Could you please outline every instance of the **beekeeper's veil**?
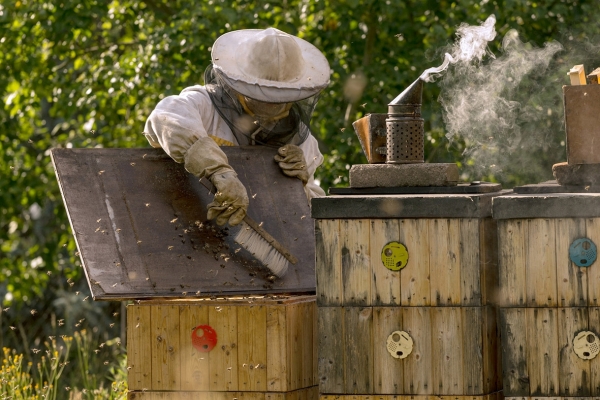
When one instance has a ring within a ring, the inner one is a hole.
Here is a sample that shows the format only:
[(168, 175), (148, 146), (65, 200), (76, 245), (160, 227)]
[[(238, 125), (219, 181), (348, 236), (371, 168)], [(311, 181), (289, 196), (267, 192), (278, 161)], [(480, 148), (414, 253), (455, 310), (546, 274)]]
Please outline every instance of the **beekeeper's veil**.
[(281, 146), (288, 143), (300, 144), (307, 138), (310, 132), (309, 122), (319, 94), (329, 83), (330, 69), (326, 58), (315, 46), (301, 39), (273, 28), (263, 30), (240, 30), (227, 33), (218, 38), (212, 47), (212, 65), (208, 67), (205, 73), (205, 85), (218, 112), (232, 130), (240, 145), (251, 144), (260, 144), (274, 146)]

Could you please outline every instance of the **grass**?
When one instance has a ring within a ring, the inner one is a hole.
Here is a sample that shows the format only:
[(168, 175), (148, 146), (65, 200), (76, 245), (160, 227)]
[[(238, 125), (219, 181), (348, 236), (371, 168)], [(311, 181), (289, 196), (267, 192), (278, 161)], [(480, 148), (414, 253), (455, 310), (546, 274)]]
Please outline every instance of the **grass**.
[[(118, 338), (108, 342), (102, 343), (94, 350), (94, 335), (86, 330), (76, 331), (72, 337), (64, 335), (59, 338), (52, 337), (44, 343), (45, 349), (32, 349), (33, 353), (40, 356), (34, 366), (34, 361), (25, 362), (25, 355), (4, 347), (0, 359), (0, 400), (16, 400), (27, 399), (60, 400), (65, 399), (74, 400), (127, 399), (126, 370), (126, 356), (122, 354), (110, 361), (102, 361), (96, 356), (106, 347), (120, 347), (120, 342)], [(99, 381), (101, 366), (106, 367), (109, 373), (108, 379), (111, 383), (109, 387), (105, 385), (106, 378)], [(68, 369), (72, 375), (77, 373), (77, 377), (66, 375), (65, 371), (71, 362), (69, 362), (75, 352), (74, 362), (75, 366)], [(72, 382), (78, 382), (71, 388)]]

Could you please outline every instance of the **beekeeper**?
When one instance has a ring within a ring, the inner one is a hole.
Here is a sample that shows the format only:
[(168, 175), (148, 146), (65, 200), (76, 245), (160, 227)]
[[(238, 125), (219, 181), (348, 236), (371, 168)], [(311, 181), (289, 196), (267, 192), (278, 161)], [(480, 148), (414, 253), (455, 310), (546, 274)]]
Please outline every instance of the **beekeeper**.
[(216, 219), (217, 224), (237, 225), (244, 218), (249, 204), (247, 192), (219, 146), (252, 145), (264, 145), (279, 148), (275, 158), (284, 174), (300, 179), (304, 184), (308, 198), (323, 196), (325, 192), (314, 182), (314, 172), (323, 160), (315, 138), (311, 134), (309, 122), (319, 94), (329, 84), (330, 68), (325, 56), (313, 45), (299, 38), (273, 28), (262, 30), (249, 29), (229, 32), (219, 37), (212, 47), (212, 63), (205, 72), (205, 84), (186, 88), (178, 95), (170, 96), (160, 101), (146, 122), (144, 134), (153, 147), (161, 147), (177, 162), (184, 163), (186, 170), (199, 178), (207, 177), (218, 190), (213, 202), (209, 204), (208, 219)]

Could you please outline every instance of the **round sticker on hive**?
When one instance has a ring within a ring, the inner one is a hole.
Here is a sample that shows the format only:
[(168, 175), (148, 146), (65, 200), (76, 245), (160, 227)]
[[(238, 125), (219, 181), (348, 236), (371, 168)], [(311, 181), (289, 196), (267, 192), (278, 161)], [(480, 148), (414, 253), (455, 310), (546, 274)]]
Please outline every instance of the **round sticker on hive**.
[(192, 344), (198, 351), (203, 352), (210, 352), (214, 348), (217, 343), (217, 335), (213, 328), (207, 325), (200, 325), (193, 329), (192, 334)]
[(589, 239), (585, 238), (581, 238), (573, 241), (569, 248), (569, 256), (571, 261), (576, 265), (580, 267), (588, 267), (593, 264), (597, 257), (597, 250), (596, 245)]
[(388, 351), (394, 358), (403, 359), (407, 357), (412, 351), (413, 347), (413, 340), (407, 332), (403, 331), (394, 331), (388, 336), (386, 346)]
[(600, 340), (596, 334), (590, 331), (582, 331), (577, 334), (573, 340), (573, 349), (577, 356), (584, 360), (588, 360), (592, 359), (596, 357), (600, 351)]
[(393, 271), (399, 271), (407, 265), (409, 256), (408, 251), (405, 245), (401, 243), (397, 242), (390, 242), (384, 246), (382, 250), (381, 256), (383, 264), (385, 267)]

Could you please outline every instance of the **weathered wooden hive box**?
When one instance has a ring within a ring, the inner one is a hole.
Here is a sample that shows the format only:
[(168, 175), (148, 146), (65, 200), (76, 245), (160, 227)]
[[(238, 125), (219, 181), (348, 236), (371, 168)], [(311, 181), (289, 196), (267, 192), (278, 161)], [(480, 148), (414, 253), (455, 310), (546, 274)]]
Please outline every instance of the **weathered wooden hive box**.
[[(130, 398), (151, 399), (162, 393), (170, 398), (249, 399), (315, 399), (318, 395), (316, 369), (316, 307), (314, 296), (255, 296), (205, 299), (160, 301), (149, 300), (128, 306), (128, 347), (129, 389), (136, 392)], [(214, 332), (218, 335), (218, 342), (210, 335)], [(172, 397), (174, 391), (180, 393)]]
[(318, 354), (319, 391), (322, 399), (382, 399), (405, 398), (424, 399), (434, 395), (452, 398), (494, 398), (501, 387), (499, 344), (495, 309), (492, 303), (497, 283), (496, 256), (496, 225), (491, 216), (491, 199), (495, 194), (451, 194), (447, 195), (344, 195), (313, 199), (312, 214), (316, 221), (316, 258), (319, 349)]
[(546, 193), (542, 194), (515, 194), (493, 199), (493, 216), (498, 225), (499, 257), (499, 327), (501, 331), (504, 384), (503, 389), (506, 397), (523, 398), (600, 397), (600, 357), (596, 357), (600, 348), (600, 266), (596, 260), (596, 246), (600, 241), (600, 194)]
[(234, 240), (234, 228), (220, 227), (205, 218), (213, 195), (179, 164), (158, 149), (53, 149), (52, 154), (57, 176), (88, 282), (94, 300), (134, 300), (127, 308), (128, 387), (130, 399), (199, 399), (222, 400), (242, 399), (305, 400), (317, 398), (315, 267), (314, 227), (301, 181), (284, 176), (273, 159), (276, 150), (260, 146), (223, 148), (250, 196), (249, 214), (300, 260), (281, 278), (277, 279)]

